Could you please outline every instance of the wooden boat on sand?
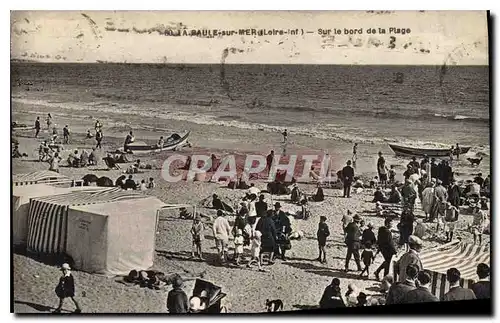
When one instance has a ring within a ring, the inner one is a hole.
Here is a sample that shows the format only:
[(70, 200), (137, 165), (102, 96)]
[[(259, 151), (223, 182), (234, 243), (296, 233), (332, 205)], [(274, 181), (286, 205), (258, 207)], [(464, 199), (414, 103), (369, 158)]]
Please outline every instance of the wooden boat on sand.
[(144, 142), (134, 142), (128, 145), (128, 150), (135, 154), (143, 154), (154, 153), (163, 151), (167, 151), (174, 150), (181, 147), (185, 146), (187, 144), (187, 140), (190, 134), (190, 130), (183, 135), (174, 134), (167, 139), (162, 147), (158, 147), (155, 143), (154, 145), (147, 144)]
[[(450, 149), (444, 148), (431, 148), (413, 147), (393, 144), (389, 144), (390, 147), (394, 152), (397, 156), (418, 156), (422, 157), (426, 155), (430, 157), (449, 157)], [(460, 154), (462, 155), (467, 153), (471, 148), (470, 146), (464, 146), (460, 148)], [(456, 154), (456, 148), (453, 153)]]

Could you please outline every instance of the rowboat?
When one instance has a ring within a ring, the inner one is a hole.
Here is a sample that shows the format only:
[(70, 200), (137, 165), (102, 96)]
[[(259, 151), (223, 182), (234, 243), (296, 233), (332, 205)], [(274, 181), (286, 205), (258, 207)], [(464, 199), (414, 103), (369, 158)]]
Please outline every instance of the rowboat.
[(175, 139), (169, 141), (168, 138), (162, 147), (158, 147), (155, 143), (155, 145), (146, 144), (145, 142), (135, 142), (128, 145), (128, 150), (135, 154), (142, 154), (155, 153), (163, 151), (168, 151), (177, 149), (186, 145), (190, 132), (188, 131), (182, 136), (176, 135), (172, 135)]
[[(430, 148), (412, 147), (393, 144), (389, 144), (390, 147), (394, 152), (397, 156), (422, 156), (426, 155), (430, 157), (449, 157), (450, 149), (444, 148)], [(462, 155), (467, 153), (471, 148), (470, 146), (464, 146), (460, 148), (460, 154)], [(456, 148), (453, 153), (456, 154)]]

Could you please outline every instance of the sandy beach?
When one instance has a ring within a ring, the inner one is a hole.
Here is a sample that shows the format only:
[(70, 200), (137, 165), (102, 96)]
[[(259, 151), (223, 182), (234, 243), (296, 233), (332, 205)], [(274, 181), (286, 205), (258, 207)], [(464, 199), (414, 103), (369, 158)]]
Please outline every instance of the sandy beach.
[[(299, 310), (317, 306), (325, 287), (336, 277), (340, 278), (342, 291), (346, 291), (348, 284), (353, 283), (368, 295), (377, 296), (379, 283), (372, 277), (360, 280), (356, 272), (343, 273), (346, 249), (343, 240), (341, 218), (349, 210), (357, 212), (368, 222), (374, 223), (375, 231), (383, 224), (383, 219), (362, 212), (374, 210), (373, 190), (365, 189), (360, 193), (354, 193), (350, 199), (342, 198), (341, 190), (325, 189), (326, 201), (310, 204), (311, 218), (307, 220), (296, 220), (292, 225), (295, 230), (303, 230), (304, 239), (292, 241), (292, 249), (287, 253), (288, 261), (277, 260), (274, 265), (265, 267), (269, 272), (259, 272), (255, 269), (218, 267), (215, 263), (217, 252), (211, 231), (206, 229), (203, 250), (207, 261), (201, 262), (189, 258), (191, 250), (190, 221), (179, 219), (176, 211), (164, 215), (157, 233), (154, 269), (169, 273), (203, 274), (203, 278), (220, 286), (227, 296), (223, 301), (229, 312), (237, 313), (260, 312), (265, 311), (264, 300), (279, 298), (284, 301), (284, 310)], [(267, 154), (270, 149), (279, 150), (280, 133), (259, 132), (230, 127), (194, 125), (188, 122), (158, 120), (130, 116), (124, 121), (118, 116), (99, 116), (81, 112), (70, 114), (50, 108), (17, 104), (13, 106), (13, 120), (31, 125), (38, 114), (42, 120), (49, 111), (60, 129), (68, 123), (73, 133), (70, 145), (64, 145), (63, 157), (73, 149), (90, 149), (96, 142), (92, 139), (84, 139), (84, 133), (92, 128), (97, 116), (104, 125), (104, 140), (101, 155), (122, 146), (124, 137), (133, 124), (150, 125), (149, 130), (134, 131), (137, 140), (155, 142), (159, 136), (183, 129), (191, 131), (192, 148), (184, 148), (181, 153), (192, 154), (201, 151), (213, 153), (219, 156), (231, 153), (245, 154), (250, 153)], [(139, 313), (166, 312), (165, 303), (169, 288), (159, 291), (123, 285), (115, 280), (74, 270), (78, 299), (85, 313), (134, 312)], [(21, 254), (14, 254), (14, 300), (16, 313), (47, 312), (54, 309), (58, 301), (54, 293), (59, 274), (57, 267), (41, 263)], [(163, 180), (157, 168), (134, 176), (136, 180), (154, 178), (158, 186), (147, 192), (167, 203), (179, 203), (198, 204), (200, 200), (215, 192), (232, 206), (246, 191), (229, 189), (222, 184), (203, 182), (186, 182), (170, 183)], [(351, 143), (335, 142), (302, 136), (292, 136), (289, 153), (309, 151), (330, 151), (335, 169), (340, 169), (351, 156)], [(20, 141), (20, 151), (29, 154), (27, 158), (13, 160), (12, 173), (17, 174), (48, 169), (48, 164), (35, 161), (37, 148), (41, 140), (49, 136), (45, 131), (38, 141), (29, 130), (13, 134)], [(386, 154), (389, 164), (398, 164), (398, 179), (402, 178), (401, 173), (408, 160), (393, 157), (389, 146), (374, 145), (360, 146), (357, 172), (369, 177), (375, 174), (376, 152), (380, 150)], [(117, 170), (106, 170), (102, 161), (97, 167), (77, 168), (60, 167), (61, 174), (77, 180), (90, 173), (115, 179), (123, 173)], [(325, 216), (332, 235), (327, 240), (327, 265), (312, 260), (318, 257), (316, 231), (321, 214)], [(479, 168), (472, 168), (462, 161), (455, 170), (459, 178), (467, 179), (481, 170), (484, 176), (488, 174), (489, 163), (485, 161)], [(139, 157), (141, 161), (159, 167), (172, 151)], [(297, 211), (299, 206), (289, 204), (289, 196), (273, 196), (273, 202), (280, 201), (284, 211)], [(461, 215), (458, 227), (464, 228), (473, 221), (471, 215)], [(424, 241), (424, 247), (434, 246), (441, 242), (428, 234)], [(472, 241), (472, 234), (459, 229), (455, 235), (466, 241)], [(316, 190), (314, 185), (300, 184), (302, 191), (311, 194)], [(256, 180), (254, 185), (263, 190), (266, 186), (266, 180)], [(381, 255), (376, 258), (372, 272), (382, 263)], [(185, 289), (189, 296), (193, 286), (192, 282), (187, 282)], [(72, 305), (68, 301), (63, 310), (73, 311)], [(213, 210), (200, 209), (202, 213), (213, 214)], [(489, 243), (489, 236), (484, 235), (483, 243)], [(351, 268), (356, 267), (352, 259)]]

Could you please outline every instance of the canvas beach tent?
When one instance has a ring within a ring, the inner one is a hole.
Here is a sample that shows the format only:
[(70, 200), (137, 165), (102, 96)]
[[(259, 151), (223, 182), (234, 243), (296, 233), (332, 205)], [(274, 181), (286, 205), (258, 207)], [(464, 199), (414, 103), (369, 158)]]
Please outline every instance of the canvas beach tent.
[(120, 188), (83, 187), (72, 190), (68, 193), (50, 196), (31, 198), (30, 203), (28, 217), (28, 226), (27, 247), (30, 252), (42, 254), (61, 254), (66, 253), (67, 230), (68, 210), (70, 206), (86, 205), (93, 204), (103, 204), (116, 201), (131, 199), (143, 198), (145, 195), (132, 191), (125, 191)]
[(49, 196), (67, 193), (68, 189), (45, 184), (34, 184), (32, 185), (14, 186), (12, 190), (12, 233), (14, 245), (21, 245), (26, 244), (28, 232), (28, 219), (29, 203), (31, 198)]
[(12, 176), (12, 182), (14, 187), (17, 186), (29, 185), (46, 183), (44, 184), (54, 183), (58, 183), (60, 184), (65, 183), (69, 185), (74, 181), (67, 177), (56, 172), (46, 170), (44, 171), (39, 171), (23, 174), (17, 174)]
[(158, 211), (167, 205), (155, 197), (144, 197), (137, 199), (129, 199), (100, 204), (70, 206), (68, 210), (67, 231), (68, 235), (66, 253), (71, 256), (74, 262), (74, 267), (80, 270), (109, 276), (114, 275), (126, 275), (133, 269), (147, 269), (153, 266)]
[[(483, 263), (490, 265), (490, 249), (489, 245), (485, 245), (481, 246), (469, 244), (457, 240), (449, 243), (431, 248), (425, 249), (420, 252), (420, 257), (424, 269), (430, 271), (432, 278), (430, 292), (440, 299), (449, 291), (449, 283), (446, 279), (446, 271), (451, 268), (457, 268), (461, 274), (460, 287), (469, 288), (478, 279), (476, 272), (478, 264)], [(393, 276), (396, 277), (396, 271)]]

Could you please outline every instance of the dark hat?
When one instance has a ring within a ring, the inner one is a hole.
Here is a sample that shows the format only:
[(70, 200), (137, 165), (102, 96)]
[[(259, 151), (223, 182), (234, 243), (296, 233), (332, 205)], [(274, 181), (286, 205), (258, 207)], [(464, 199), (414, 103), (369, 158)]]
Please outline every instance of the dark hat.
[(278, 202), (276, 202), (274, 206), (276, 208), (281, 208), (281, 204)]
[(354, 221), (359, 222), (361, 221), (361, 217), (357, 214), (356, 213), (353, 217), (353, 219)]

